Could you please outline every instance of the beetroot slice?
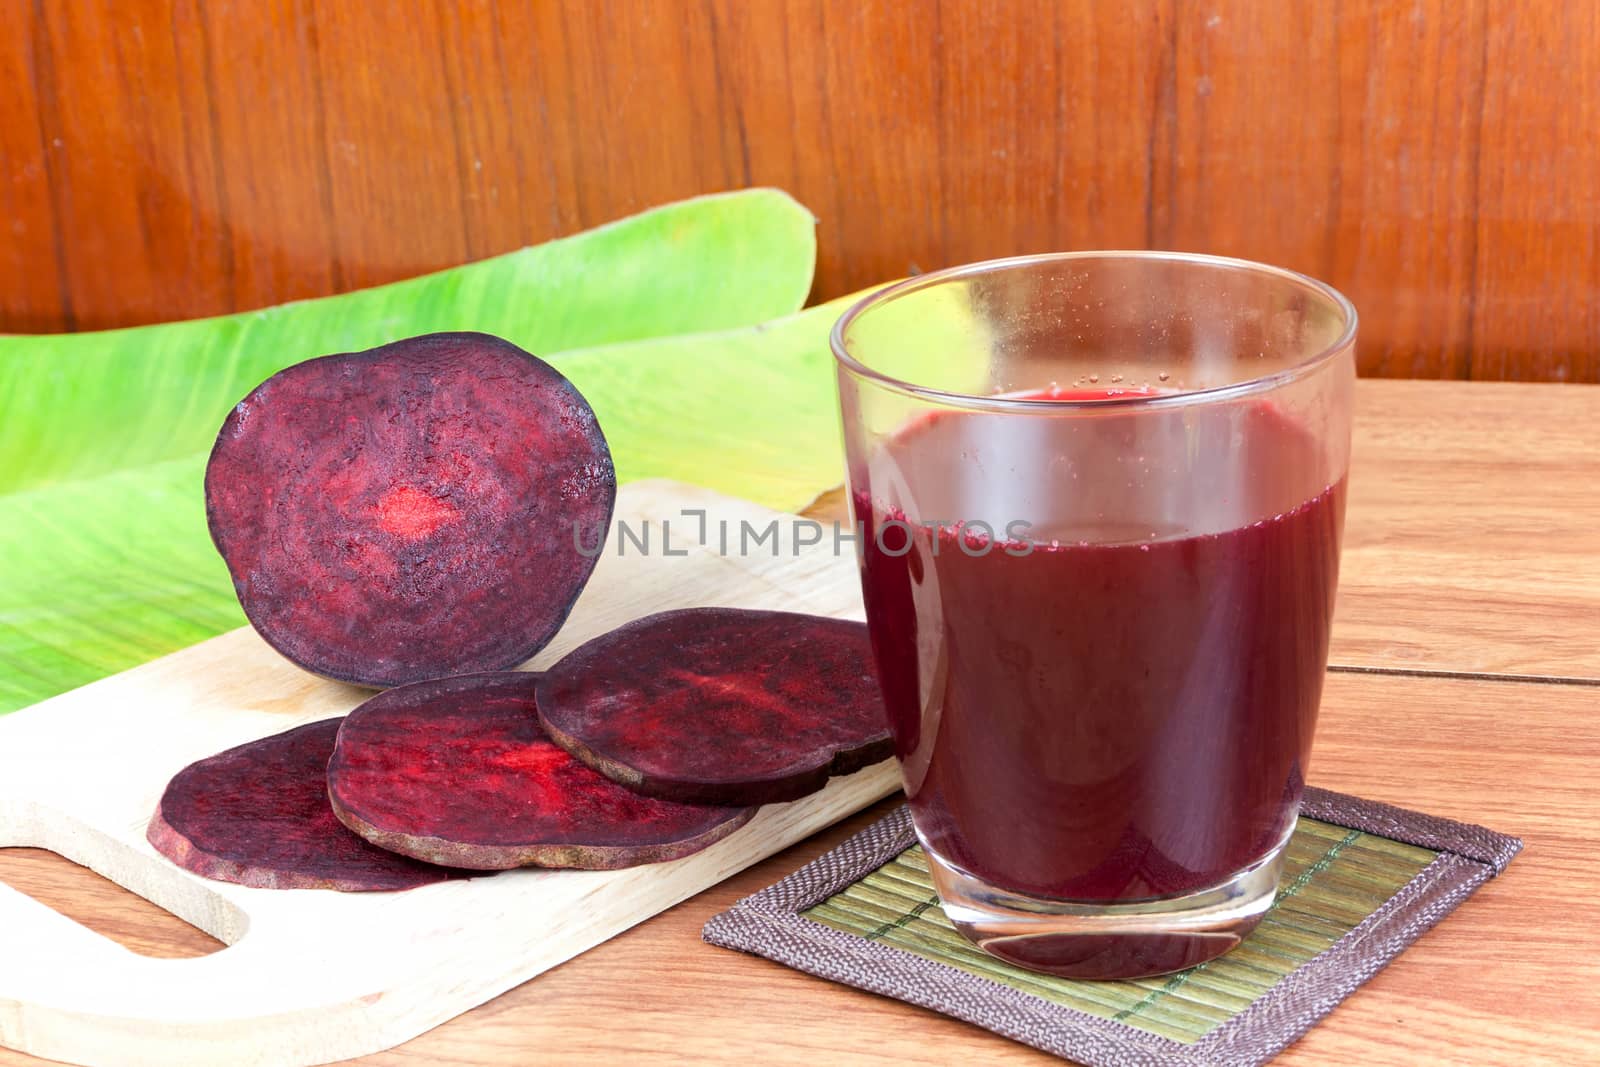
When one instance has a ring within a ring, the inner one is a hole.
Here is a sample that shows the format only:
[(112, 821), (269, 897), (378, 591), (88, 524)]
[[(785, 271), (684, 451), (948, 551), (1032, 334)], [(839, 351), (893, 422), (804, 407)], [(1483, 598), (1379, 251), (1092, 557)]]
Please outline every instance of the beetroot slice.
[(204, 480), (209, 526), (248, 619), (267, 642), (296, 664), (325, 677), (379, 688), (450, 674), (512, 667), (531, 657), (560, 627), (596, 562), (576, 544), (593, 545), (610, 522), (616, 487), (611, 457), (592, 411), (574, 387), (554, 369), (508, 342), (479, 333), (425, 335), (367, 351), (312, 359), (275, 374), (240, 402), (223, 423)]
[(648, 795), (695, 803), (760, 804), (795, 799), (820, 789), (831, 775), (848, 774), (890, 756), (892, 749), (865, 624), (793, 613), (706, 608), (667, 612), (640, 619), (582, 645), (548, 671), (537, 695), (545, 732), (579, 759), (611, 778)]
[(148, 827), (147, 838), (156, 849), (182, 867), (205, 877), (260, 888), (313, 888), (351, 891), (407, 889), (463, 875), (376, 848), (342, 826), (331, 811), (326, 792), (326, 770), (341, 720), (330, 718), (234, 748), (187, 766), (171, 780)]
[(678, 858), (700, 850), (733, 832), (753, 815), (753, 810), (679, 804), (640, 796), (586, 768), (549, 740), (540, 727), (535, 702), (538, 674), (501, 671), (418, 683), (381, 693), (350, 713), (341, 729), (326, 775), (334, 812), (346, 826), (383, 848), (432, 862), (488, 870), (526, 866), (613, 869)]

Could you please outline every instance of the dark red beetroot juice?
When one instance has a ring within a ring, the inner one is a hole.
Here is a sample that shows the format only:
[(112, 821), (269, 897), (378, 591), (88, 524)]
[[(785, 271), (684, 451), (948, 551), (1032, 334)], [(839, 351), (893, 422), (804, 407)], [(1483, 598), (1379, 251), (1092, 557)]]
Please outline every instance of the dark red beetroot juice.
[[(1032, 898), (1092, 905), (1125, 904), (1203, 893), (1275, 855), (1291, 830), (1303, 786), (1326, 659), (1344, 502), (1344, 479), (1307, 493), (1307, 473), (1325, 467), (1318, 440), (1267, 398), (1152, 416), (1109, 405), (1103, 415), (1077, 406), (1069, 417), (944, 410), (922, 415), (885, 440), (854, 486), (868, 619), (918, 835), (952, 875)], [(989, 951), (1027, 965), (1087, 977), (1128, 976), (1185, 967), (1222, 950), (1204, 934), (979, 939)], [(1224, 932), (1230, 945), (1260, 918), (1258, 912)], [(1034, 394), (1037, 398), (1090, 399), (1115, 393)]]

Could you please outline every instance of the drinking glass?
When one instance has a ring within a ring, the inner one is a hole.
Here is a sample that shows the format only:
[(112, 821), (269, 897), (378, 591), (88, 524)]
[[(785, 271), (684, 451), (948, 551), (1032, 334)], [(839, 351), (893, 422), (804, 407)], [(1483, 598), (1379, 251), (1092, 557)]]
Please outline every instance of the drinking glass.
[(922, 275), (868, 296), (844, 314), (832, 333), (867, 622), (911, 814), (945, 912), (960, 932), (993, 955), (1024, 967), (1081, 978), (1126, 978), (1187, 968), (1234, 947), (1271, 905), (1302, 793), (1327, 658), (1348, 472), (1356, 311), (1331, 287), (1284, 269), (1218, 257), (1150, 252), (1086, 252), (1003, 259)]

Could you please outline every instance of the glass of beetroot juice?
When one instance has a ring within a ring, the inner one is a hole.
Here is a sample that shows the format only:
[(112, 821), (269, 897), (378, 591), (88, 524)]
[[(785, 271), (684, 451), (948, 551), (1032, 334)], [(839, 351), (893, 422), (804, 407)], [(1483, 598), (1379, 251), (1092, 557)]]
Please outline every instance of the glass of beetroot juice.
[(1290, 271), (1227, 258), (1111, 251), (1035, 256), (981, 263), (921, 276), (873, 294), (845, 313), (832, 334), (868, 624), (911, 812), (945, 912), (960, 932), (994, 956), (1028, 968), (1080, 978), (1131, 978), (1190, 967), (1234, 947), (1271, 905), (1302, 792), (1327, 657), (1349, 460), (1355, 309), (1336, 290)]

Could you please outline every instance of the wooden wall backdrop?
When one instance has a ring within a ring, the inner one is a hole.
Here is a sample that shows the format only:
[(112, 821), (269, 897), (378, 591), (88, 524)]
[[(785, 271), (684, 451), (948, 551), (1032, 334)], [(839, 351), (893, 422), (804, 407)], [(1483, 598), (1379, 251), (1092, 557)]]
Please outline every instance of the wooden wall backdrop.
[(895, 276), (982, 257), (1059, 248), (1150, 247), (1211, 251), (1275, 261), (1328, 279), (1352, 294), (1364, 316), (1363, 372), (1375, 375), (1600, 380), (1600, 11), (1590, 0), (1138, 0), (544, 0), (0, 0), (1, 330), (89, 329), (224, 312), (378, 283), (564, 234), (667, 199), (756, 183), (789, 188), (820, 216), (819, 298)]

